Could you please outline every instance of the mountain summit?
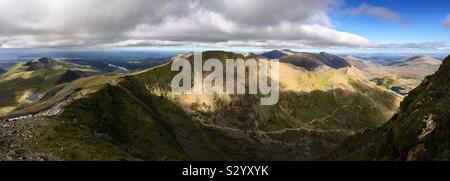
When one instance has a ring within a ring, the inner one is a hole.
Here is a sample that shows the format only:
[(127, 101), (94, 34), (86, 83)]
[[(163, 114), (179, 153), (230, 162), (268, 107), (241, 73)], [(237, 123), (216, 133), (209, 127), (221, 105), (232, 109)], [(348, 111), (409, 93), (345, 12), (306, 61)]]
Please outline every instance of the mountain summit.
[(260, 54), (262, 56), (269, 59), (279, 59), (287, 55), (289, 55), (289, 54), (283, 51), (277, 50), (274, 50)]
[(333, 69), (337, 69), (351, 66), (351, 65), (348, 61), (341, 57), (323, 52), (319, 53), (320, 54), (314, 53), (302, 53), (304, 52), (292, 55), (288, 55), (281, 58), (280, 61), (281, 62), (289, 63), (306, 69), (311, 71), (324, 70)]

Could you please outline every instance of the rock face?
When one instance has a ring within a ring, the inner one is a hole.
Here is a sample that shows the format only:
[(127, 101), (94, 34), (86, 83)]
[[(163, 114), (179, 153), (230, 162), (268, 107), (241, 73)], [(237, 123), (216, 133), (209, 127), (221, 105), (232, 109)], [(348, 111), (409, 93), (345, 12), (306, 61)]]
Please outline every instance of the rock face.
[(373, 131), (369, 131), (363, 134), (353, 136), (342, 144), (343, 145), (328, 158), (333, 159), (356, 160), (450, 160), (450, 94), (450, 57), (447, 57), (437, 72), (433, 75), (427, 77), (416, 89), (412, 90), (402, 103), (399, 110), (387, 124)]

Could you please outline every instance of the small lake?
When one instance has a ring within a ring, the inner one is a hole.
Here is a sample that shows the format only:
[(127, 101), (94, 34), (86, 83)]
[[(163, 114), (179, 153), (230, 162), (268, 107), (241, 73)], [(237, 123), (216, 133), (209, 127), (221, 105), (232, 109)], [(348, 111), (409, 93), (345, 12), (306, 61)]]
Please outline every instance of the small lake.
[(400, 87), (396, 86), (398, 87), (393, 87), (390, 89), (398, 94), (399, 94), (403, 96), (407, 95), (409, 93), (405, 92), (405, 89), (401, 87)]
[(34, 93), (27, 98), (28, 101), (37, 101), (39, 99), (40, 93), (39, 91), (38, 91)]

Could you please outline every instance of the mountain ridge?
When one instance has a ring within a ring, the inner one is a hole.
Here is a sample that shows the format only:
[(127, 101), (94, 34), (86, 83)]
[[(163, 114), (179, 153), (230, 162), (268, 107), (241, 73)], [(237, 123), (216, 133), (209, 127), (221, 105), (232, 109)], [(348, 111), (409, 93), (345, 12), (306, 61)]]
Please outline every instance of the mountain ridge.
[(327, 53), (322, 52), (318, 54), (314, 53), (300, 53), (293, 55), (287, 55), (280, 59), (280, 62), (288, 63), (293, 64), (297, 66), (302, 67), (310, 71), (317, 71), (333, 69), (337, 69), (347, 67), (349, 67), (351, 64), (345, 60), (345, 59), (338, 56), (329, 54)]

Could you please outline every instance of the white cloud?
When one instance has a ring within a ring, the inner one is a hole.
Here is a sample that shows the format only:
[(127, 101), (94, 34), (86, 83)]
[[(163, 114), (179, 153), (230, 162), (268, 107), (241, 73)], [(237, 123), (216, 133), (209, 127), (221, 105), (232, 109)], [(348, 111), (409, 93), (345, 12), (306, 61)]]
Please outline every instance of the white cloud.
[(339, 4), (340, 0), (286, 0), (282, 1), (262, 0), (129, 0), (57, 0), (0, 0), (0, 43), (2, 47), (92, 46), (174, 46), (178, 45), (227, 46), (273, 46), (288, 45), (298, 47), (357, 47), (372, 46), (371, 42), (363, 37), (347, 32), (338, 31), (332, 27), (332, 23), (328, 15), (331, 8)]
[(450, 15), (449, 13), (443, 21), (442, 24), (444, 28), (450, 29)]

